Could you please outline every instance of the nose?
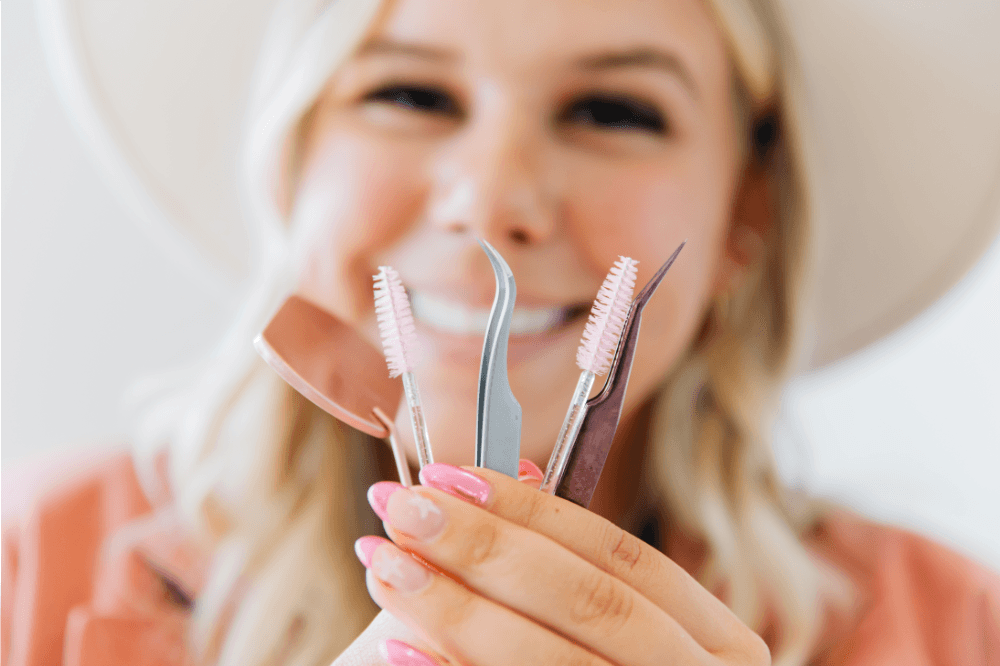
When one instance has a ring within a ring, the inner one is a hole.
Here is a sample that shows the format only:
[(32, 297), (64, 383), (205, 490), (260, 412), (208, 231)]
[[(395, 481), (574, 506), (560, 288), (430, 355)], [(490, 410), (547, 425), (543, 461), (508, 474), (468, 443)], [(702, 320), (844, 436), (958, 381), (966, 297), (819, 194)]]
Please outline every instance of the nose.
[(436, 168), (430, 216), (435, 227), (451, 232), (472, 232), (497, 245), (529, 246), (542, 243), (551, 237), (555, 229), (558, 195), (552, 179), (545, 168), (541, 139), (532, 135), (523, 120), (519, 120), (515, 111), (468, 126), (460, 137), (456, 137), (441, 155)]

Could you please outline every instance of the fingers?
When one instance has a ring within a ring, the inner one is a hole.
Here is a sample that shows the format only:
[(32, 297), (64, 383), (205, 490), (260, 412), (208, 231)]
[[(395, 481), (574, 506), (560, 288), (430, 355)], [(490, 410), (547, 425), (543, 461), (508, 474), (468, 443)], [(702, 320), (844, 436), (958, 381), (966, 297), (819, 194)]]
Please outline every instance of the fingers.
[(540, 468), (533, 462), (527, 459), (520, 459), (519, 465), (518, 481), (528, 485), (533, 488), (538, 489), (545, 475)]
[(388, 639), (380, 643), (380, 652), (383, 658), (392, 666), (438, 666), (438, 662), (429, 655), (404, 642), (393, 639)]
[[(500, 519), (546, 537), (635, 590), (675, 620), (698, 643), (711, 653), (721, 655), (732, 649), (743, 653), (750, 644), (760, 654), (767, 654), (766, 645), (721, 602), (678, 565), (653, 547), (599, 516), (571, 502), (535, 490), (504, 475), (482, 468), (471, 468), (483, 487), (476, 492), (485, 499), (478, 503)], [(421, 474), (421, 482), (462, 497), (462, 492), (450, 489), (443, 468), (452, 467), (439, 464), (425, 467)]]
[[(384, 665), (387, 661), (392, 664), (382, 649), (382, 643), (389, 639), (403, 642), (412, 648), (422, 650), (428, 655), (434, 651), (427, 647), (427, 643), (422, 640), (390, 613), (383, 611), (378, 614), (364, 631), (337, 658), (330, 666), (367, 666)], [(367, 537), (381, 543), (385, 543), (384, 539)]]
[[(514, 618), (523, 615), (618, 664), (661, 665), (664, 654), (670, 654), (675, 664), (710, 664), (710, 656), (674, 619), (634, 589), (541, 534), (500, 519), (447, 494), (424, 488), (415, 490), (376, 484), (372, 493), (376, 510), (388, 524), (388, 531), (396, 543), (458, 579), (473, 592), (458, 584), (457, 588), (476, 599), (489, 599), (492, 608), (502, 608)], [(485, 482), (455, 467), (433, 470), (442, 476), (453, 475), (453, 487), (461, 487), (464, 496), (487, 499)], [(395, 589), (414, 590), (430, 582), (430, 572), (423, 566), (399, 567), (406, 577), (392, 583)]]
[(416, 632), (426, 637), (439, 653), (458, 663), (480, 666), (508, 666), (512, 664), (570, 664), (582, 666), (611, 666), (607, 661), (505, 607), (483, 597), (445, 576), (434, 573), (391, 543), (382, 540), (376, 544), (370, 541), (358, 549), (369, 571), (367, 579), (370, 594), (379, 605), (409, 625)]

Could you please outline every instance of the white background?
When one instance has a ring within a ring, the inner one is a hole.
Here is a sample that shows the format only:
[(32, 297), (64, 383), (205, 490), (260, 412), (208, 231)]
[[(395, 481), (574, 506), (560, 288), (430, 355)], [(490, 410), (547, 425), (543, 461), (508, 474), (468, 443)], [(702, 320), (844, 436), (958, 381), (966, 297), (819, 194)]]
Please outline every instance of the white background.
[[(170, 263), (120, 206), (90, 160), (58, 102), (45, 68), (29, 0), (3, 2), (2, 46), (2, 462), (7, 467), (36, 453), (122, 441), (128, 429), (120, 397), (134, 380), (202, 355), (219, 335), (233, 308)], [(780, 466), (788, 481), (877, 517), (904, 525), (944, 541), (1000, 570), (1000, 245), (994, 245), (985, 259), (951, 295), (893, 337), (824, 372), (796, 380), (788, 391), (777, 447)]]

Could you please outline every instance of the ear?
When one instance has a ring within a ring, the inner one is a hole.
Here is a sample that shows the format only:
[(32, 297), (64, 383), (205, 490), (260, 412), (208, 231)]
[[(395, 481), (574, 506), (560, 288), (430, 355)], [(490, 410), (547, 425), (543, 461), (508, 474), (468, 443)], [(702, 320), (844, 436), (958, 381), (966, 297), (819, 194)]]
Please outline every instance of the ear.
[(775, 193), (776, 180), (773, 167), (775, 161), (772, 157), (775, 130), (774, 122), (770, 115), (754, 123), (752, 137), (752, 153), (741, 172), (736, 188), (730, 225), (721, 262), (717, 273), (714, 294), (730, 293), (738, 287), (748, 266), (766, 251), (766, 240), (774, 227), (776, 206)]

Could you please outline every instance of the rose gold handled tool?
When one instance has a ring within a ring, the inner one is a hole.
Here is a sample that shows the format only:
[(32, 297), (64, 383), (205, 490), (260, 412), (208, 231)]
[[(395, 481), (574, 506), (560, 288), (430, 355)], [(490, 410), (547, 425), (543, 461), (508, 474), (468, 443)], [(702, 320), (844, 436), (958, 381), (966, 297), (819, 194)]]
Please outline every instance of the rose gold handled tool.
[(293, 295), (286, 300), (265, 328), (254, 341), (254, 347), (272, 369), (297, 391), (326, 412), (348, 425), (376, 438), (387, 439), (393, 451), (401, 483), (411, 485), (410, 472), (396, 436), (392, 418), (400, 406), (403, 390), (401, 380), (388, 378), (382, 353), (366, 341), (353, 329), (306, 299)]

